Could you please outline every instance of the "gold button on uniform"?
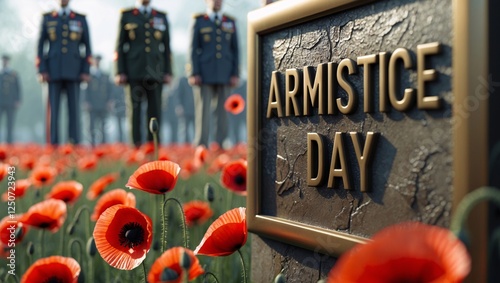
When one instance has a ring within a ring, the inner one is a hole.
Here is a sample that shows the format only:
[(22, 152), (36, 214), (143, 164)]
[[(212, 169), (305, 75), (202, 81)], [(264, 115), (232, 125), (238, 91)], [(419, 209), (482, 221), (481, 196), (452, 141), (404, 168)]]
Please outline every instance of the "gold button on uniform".
[(218, 32), (216, 33), (220, 35), (221, 34), (221, 30), (219, 29), (218, 28), (216, 32)]
[(223, 58), (222, 57), (221, 53), (217, 52), (216, 54), (216, 58), (219, 59)]
[(66, 47), (62, 47), (62, 51), (61, 49), (62, 53), (67, 53), (68, 49)]
[(144, 26), (145, 28), (149, 28), (150, 27), (149, 23), (145, 23)]
[(219, 36), (217, 36), (216, 39), (217, 42), (221, 42), (221, 37)]
[(145, 34), (148, 38), (150, 36), (150, 32), (148, 31), (146, 31)]
[(67, 37), (68, 35), (68, 31), (63, 31), (62, 34), (63, 37)]
[(148, 38), (146, 38), (145, 41), (146, 44), (150, 44), (151, 42), (152, 41)]
[(64, 24), (63, 27), (64, 30), (67, 30), (68, 29), (68, 25), (66, 24)]
[(146, 47), (145, 48), (145, 52), (149, 53), (151, 50), (152, 49), (148, 46)]
[(68, 41), (67, 39), (63, 39), (62, 42), (63, 45), (65, 45), (69, 42)]
[(219, 44), (217, 44), (216, 47), (217, 50), (221, 50), (222, 48), (223, 47)]

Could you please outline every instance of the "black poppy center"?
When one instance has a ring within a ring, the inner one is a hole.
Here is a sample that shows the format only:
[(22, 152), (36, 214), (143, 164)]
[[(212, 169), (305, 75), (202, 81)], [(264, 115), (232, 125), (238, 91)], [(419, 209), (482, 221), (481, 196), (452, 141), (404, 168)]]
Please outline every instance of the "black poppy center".
[(163, 188), (158, 190), (160, 191), (158, 192), (165, 193), (169, 191), (169, 188)]
[(43, 175), (40, 179), (41, 182), (44, 183), (49, 180), (48, 179), (48, 178), (44, 176)]
[(234, 108), (237, 108), (239, 105), (240, 104), (236, 101), (235, 100), (232, 104), (233, 109)]
[(133, 248), (141, 244), (145, 241), (145, 232), (143, 228), (140, 224), (136, 222), (131, 222), (133, 223), (128, 223), (122, 227), (122, 228), (119, 234), (119, 239), (120, 245), (125, 246), (123, 247)]
[(49, 278), (45, 281), (43, 282), (45, 283), (61, 283), (65, 282), (61, 279), (55, 276)]
[(47, 222), (43, 222), (39, 224), (38, 227), (43, 229), (48, 228), (51, 226), (51, 223)]
[(246, 181), (245, 177), (241, 175), (236, 175), (234, 179), (235, 183), (238, 185), (244, 185)]

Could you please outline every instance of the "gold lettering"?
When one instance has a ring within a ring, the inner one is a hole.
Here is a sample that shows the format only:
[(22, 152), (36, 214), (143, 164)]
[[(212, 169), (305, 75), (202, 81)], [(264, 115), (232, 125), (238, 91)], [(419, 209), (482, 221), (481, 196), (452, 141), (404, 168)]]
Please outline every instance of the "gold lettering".
[[(336, 132), (335, 135), (333, 144), (332, 157), (331, 161), (330, 168), (328, 183), (327, 188), (334, 188), (334, 178), (341, 178), (345, 189), (347, 190), (351, 189), (348, 168), (347, 164), (347, 160), (345, 152), (345, 149), (341, 132)], [(340, 164), (340, 168), (336, 168), (337, 162), (337, 158)]]
[(417, 108), (423, 110), (439, 109), (441, 105), (441, 101), (440, 97), (436, 96), (425, 96), (425, 82), (435, 80), (437, 77), (437, 73), (435, 69), (425, 69), (425, 57), (429, 55), (437, 55), (440, 51), (440, 44), (437, 42), (430, 43), (417, 45)]
[(413, 63), (410, 54), (408, 50), (403, 48), (397, 48), (391, 56), (389, 62), (389, 98), (392, 105), (396, 110), (401, 111), (405, 111), (409, 110), (414, 100), (414, 89), (410, 88), (406, 88), (402, 99), (398, 101), (397, 91), (399, 87), (399, 79), (397, 67), (397, 63), (398, 59), (402, 59), (405, 69), (410, 69), (413, 67)]
[(337, 90), (336, 83), (337, 83), (335, 73), (336, 75), (337, 69), (337, 64), (335, 63), (329, 62), (327, 65), (328, 87), (328, 91), (327, 93), (328, 97), (327, 102), (328, 100), (328, 114), (331, 115), (336, 114), (335, 107), (335, 91)]
[(342, 105), (341, 97), (337, 99), (337, 105), (340, 112), (345, 115), (353, 113), (355, 111), (357, 104), (357, 97), (354, 89), (352, 85), (347, 81), (343, 75), (344, 68), (347, 68), (349, 76), (357, 72), (356, 65), (354, 65), (353, 60), (349, 59), (344, 59), (338, 64), (337, 75), (337, 80), (339, 84), (346, 92), (348, 96), (346, 106)]
[(373, 112), (373, 103), (372, 86), (373, 88), (372, 81), (372, 71), (370, 66), (378, 62), (377, 54), (370, 55), (362, 56), (357, 58), (357, 65), (363, 65), (364, 72), (363, 76), (364, 94), (364, 112), (367, 113)]
[(277, 112), (277, 117), (282, 117), (283, 115), (279, 89), (278, 84), (278, 73), (277, 71), (273, 71), (271, 75), (271, 79), (269, 96), (268, 103), (267, 113), (266, 118), (270, 118), (272, 114), (272, 110), (275, 109)]
[(286, 111), (285, 116), (292, 116), (292, 105), (293, 107), (293, 111), (296, 117), (301, 115), (296, 96), (300, 89), (301, 82), (299, 74), (297, 69), (287, 69), (285, 74), (286, 80), (285, 85), (286, 83), (286, 98), (285, 105)]
[(368, 177), (368, 167), (370, 166), (374, 151), (375, 151), (375, 143), (379, 134), (372, 132), (367, 132), (366, 138), (362, 152), (361, 147), (358, 137), (358, 133), (354, 132), (350, 132), (350, 134), (354, 147), (360, 171), (360, 188), (361, 192), (368, 192), (370, 185)]
[(386, 52), (380, 52), (379, 55), (379, 111), (382, 112), (388, 112), (389, 110), (387, 98), (387, 90), (388, 86), (387, 85), (387, 68), (388, 63), (387, 61), (388, 57), (388, 53)]
[(316, 133), (308, 133), (307, 136), (307, 185), (312, 187), (316, 187), (321, 185), (323, 181), (324, 164), (325, 158), (322, 136)]
[(323, 71), (325, 64), (320, 64), (317, 66), (315, 78), (313, 84), (311, 81), (311, 77), (310, 72), (313, 68), (309, 66), (305, 66), (303, 69), (303, 78), (304, 82), (303, 91), (303, 96), (304, 100), (303, 109), (304, 115), (311, 115), (311, 107), (318, 107), (318, 114), (324, 114), (324, 89), (323, 84), (324, 80)]

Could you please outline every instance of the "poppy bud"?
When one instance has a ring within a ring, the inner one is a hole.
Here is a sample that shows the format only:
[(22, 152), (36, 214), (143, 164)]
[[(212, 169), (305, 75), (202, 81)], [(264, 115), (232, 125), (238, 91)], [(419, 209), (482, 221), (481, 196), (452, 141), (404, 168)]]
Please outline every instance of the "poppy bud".
[(23, 237), (24, 233), (23, 226), (21, 225), (19, 225), (15, 231), (15, 239), (18, 240), (16, 239), (21, 239)]
[(76, 223), (73, 223), (69, 225), (67, 229), (68, 236), (69, 235), (73, 235), (75, 230)]
[(275, 278), (274, 283), (286, 283), (286, 280), (283, 274), (281, 273), (279, 273)]
[(158, 240), (154, 240), (152, 246), (153, 250), (156, 251), (160, 250), (160, 242)]
[(90, 237), (87, 243), (86, 247), (88, 255), (90, 255), (92, 258), (97, 252), (97, 250), (94, 238), (92, 237)]
[(191, 266), (191, 259), (185, 250), (184, 250), (181, 255), (180, 262), (181, 267), (185, 270), (188, 270)]
[(153, 117), (150, 119), (149, 128), (150, 132), (153, 133), (153, 134), (158, 132), (158, 122), (156, 118), (157, 117)]
[(160, 278), (161, 281), (171, 281), (175, 280), (179, 277), (176, 271), (167, 267), (162, 271)]
[(210, 183), (206, 183), (205, 188), (204, 186), (205, 199), (210, 202), (213, 202), (214, 198), (214, 190)]
[(27, 246), (27, 253), (30, 257), (31, 256), (34, 254), (35, 250), (35, 248), (33, 242), (30, 241)]

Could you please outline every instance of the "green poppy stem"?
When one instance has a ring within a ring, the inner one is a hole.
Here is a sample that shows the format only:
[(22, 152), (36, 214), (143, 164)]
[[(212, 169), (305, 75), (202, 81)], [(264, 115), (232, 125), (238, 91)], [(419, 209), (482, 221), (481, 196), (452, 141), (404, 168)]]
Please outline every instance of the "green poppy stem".
[(493, 187), (484, 186), (477, 189), (467, 194), (461, 201), (458, 206), (456, 210), (455, 215), (452, 219), (450, 229), (457, 237), (461, 233), (465, 231), (464, 227), (470, 213), (473, 208), (480, 202), (487, 200), (491, 201), (500, 207), (500, 191)]
[(44, 240), (45, 236), (45, 229), (40, 229), (40, 241), (41, 239), (40, 244), (41, 242), (40, 247), (40, 258), (43, 258), (44, 252), (45, 238)]
[(78, 252), (76, 253), (77, 257), (75, 255), (75, 260), (77, 260), (77, 262), (82, 262), (83, 244), (81, 240), (81, 239), (76, 238), (70, 240), (68, 245), (69, 247), (69, 253), (71, 257), (73, 253), (73, 247), (75, 243), (78, 244), (78, 248), (79, 248)]
[(142, 265), (143, 273), (143, 282), (146, 283), (147, 283), (147, 276), (145, 264), (145, 261), (144, 261), (140, 264)]
[(165, 238), (166, 232), (166, 222), (165, 218), (166, 218), (165, 212), (166, 194), (162, 194), (163, 197), (161, 209), (162, 232), (161, 243), (161, 252), (162, 254), (165, 250), (166, 244), (166, 236)]
[(86, 204), (84, 204), (79, 207), (74, 216), (69, 227), (76, 225), (76, 224), (79, 220), (80, 217), (84, 210), (85, 211), (87, 212), (87, 217), (85, 218), (86, 222), (85, 233), (87, 234), (85, 235), (87, 239), (91, 237), (91, 226), (90, 222), (91, 212), (89, 208)]
[(206, 277), (209, 275), (213, 277), (217, 283), (219, 283), (219, 281), (217, 277), (211, 272), (205, 272), (204, 277), (204, 282), (207, 282)]
[[(166, 204), (170, 201), (174, 201), (177, 205), (180, 211), (182, 221), (183, 233), (184, 247), (188, 249), (188, 240), (187, 227), (186, 220), (183, 208), (181, 203), (175, 198), (168, 198), (163, 202), (162, 209), (163, 213), (162, 218), (163, 223), (162, 232), (162, 246), (164, 241), (165, 243), (165, 248), (166, 246), (166, 238), (168, 235), (167, 231), (168, 223), (168, 215), (169, 214), (165, 213), (165, 208)], [(162, 247), (162, 252), (164, 252), (163, 248)]]
[(242, 272), (243, 282), (246, 283), (247, 283), (247, 281), (246, 270), (244, 261), (243, 256), (240, 249), (237, 250), (240, 257), (241, 262), (242, 266)]
[(16, 273), (12, 274), (14, 275), (8, 273), (8, 271), (5, 276), (3, 281), (1, 282), (9, 282), (7, 281), (9, 278), (13, 278), (13, 281), (17, 283), (19, 283), (20, 282), (18, 277)]

